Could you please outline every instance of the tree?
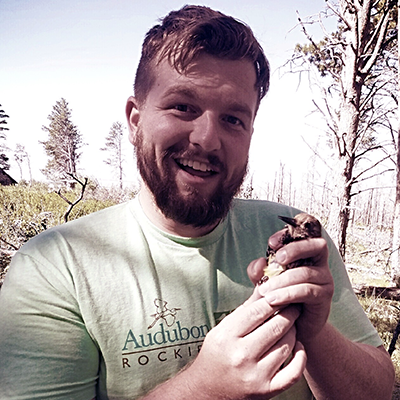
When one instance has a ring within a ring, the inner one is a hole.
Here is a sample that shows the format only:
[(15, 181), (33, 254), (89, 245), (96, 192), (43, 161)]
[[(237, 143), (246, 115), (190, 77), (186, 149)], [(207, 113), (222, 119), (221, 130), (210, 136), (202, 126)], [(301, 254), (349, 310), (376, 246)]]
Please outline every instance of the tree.
[(0, 103), (0, 138), (2, 139), (6, 139), (4, 133), (2, 132), (10, 129), (4, 126), (2, 126), (7, 124), (7, 122), (6, 118), (10, 118), (9, 117), (4, 111), (2, 108), (2, 106)]
[[(397, 140), (396, 163), (396, 184), (395, 207), (393, 223), (392, 253), (391, 266), (392, 277), (392, 281), (396, 284), (397, 287), (400, 287), (400, 108), (397, 102), (398, 110)], [(398, 91), (400, 91), (400, 69), (398, 72)], [(398, 47), (398, 54), (397, 52), (398, 62), (398, 67), (400, 64), (400, 51)], [(400, 18), (398, 14), (398, 26), (400, 22)], [(398, 326), (400, 327), (400, 321)], [(399, 38), (399, 32), (398, 35)]]
[(105, 147), (100, 149), (100, 150), (109, 152), (109, 156), (104, 162), (112, 167), (118, 173), (119, 181), (119, 186), (121, 190), (123, 187), (123, 169), (122, 165), (124, 161), (123, 156), (122, 147), (122, 141), (124, 134), (124, 128), (121, 122), (114, 122), (106, 138)]
[(22, 169), (22, 165), (26, 160), (28, 167), (30, 179), (30, 184), (32, 184), (32, 175), (29, 155), (26, 150), (24, 145), (18, 144), (17, 144), (15, 149), (14, 152), (14, 158), (19, 168), (20, 172), (20, 177), (21, 181), (23, 178)]
[[(298, 19), (310, 43), (304, 46), (298, 45), (295, 50), (295, 54), (291, 61), (298, 64), (309, 66), (308, 71), (313, 67), (320, 78), (322, 94), (322, 104), (314, 103), (325, 119), (329, 130), (331, 144), (336, 153), (336, 162), (333, 168), (332, 200), (328, 222), (328, 230), (338, 247), (341, 255), (345, 257), (347, 229), (350, 217), (351, 199), (357, 193), (354, 189), (356, 184), (374, 176), (373, 169), (391, 156), (384, 141), (377, 141), (377, 134), (383, 129), (391, 129), (390, 122), (395, 109), (389, 93), (393, 93), (394, 80), (391, 50), (397, 42), (390, 25), (396, 26), (395, 19), (397, 12), (396, 0), (381, 0), (373, 2), (369, 0), (340, 0), (334, 5), (326, 1), (330, 13), (338, 18), (338, 30), (326, 35), (322, 41), (316, 43), (308, 33), (302, 20)], [(367, 152), (382, 150), (383, 154), (377, 161), (376, 156), (368, 165)]]
[[(2, 108), (1, 104), (0, 103), (0, 139), (6, 140), (5, 130), (6, 131), (10, 129), (5, 126), (7, 122), (6, 118), (10, 118), (9, 117)], [(0, 167), (4, 170), (9, 170), (10, 168), (9, 162), (8, 164), (9, 159), (3, 151), (8, 150), (7, 146), (1, 145), (0, 148)]]
[(43, 126), (42, 129), (48, 133), (49, 137), (47, 141), (40, 142), (44, 147), (46, 153), (49, 158), (47, 163), (45, 169), (41, 170), (44, 175), (54, 182), (73, 185), (75, 181), (71, 180), (71, 175), (75, 176), (77, 171), (77, 165), (81, 155), (78, 151), (82, 146), (82, 137), (77, 128), (71, 121), (71, 112), (65, 99), (61, 97), (61, 101), (57, 101), (48, 119), (50, 121), (49, 126)]

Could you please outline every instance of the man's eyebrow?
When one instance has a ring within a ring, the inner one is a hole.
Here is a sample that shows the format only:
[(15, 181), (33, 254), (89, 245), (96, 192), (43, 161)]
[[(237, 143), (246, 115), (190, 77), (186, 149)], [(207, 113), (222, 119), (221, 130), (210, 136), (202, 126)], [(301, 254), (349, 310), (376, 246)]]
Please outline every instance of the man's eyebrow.
[(173, 95), (182, 95), (189, 98), (194, 99), (198, 99), (199, 97), (197, 93), (193, 90), (188, 88), (185, 86), (174, 86), (170, 88), (163, 94), (163, 97), (167, 97)]
[[(181, 86), (177, 85), (169, 88), (163, 95), (164, 98), (175, 95), (180, 95), (190, 99), (197, 100), (201, 98), (196, 91), (185, 86)], [(232, 112), (238, 112), (243, 114), (250, 119), (254, 118), (251, 108), (246, 104), (236, 101), (232, 101), (232, 103), (228, 104), (228, 110)]]
[(243, 104), (238, 102), (234, 102), (229, 105), (229, 110), (233, 112), (237, 112), (245, 114), (248, 118), (252, 119), (253, 117), (253, 113), (250, 108), (250, 107), (245, 104)]

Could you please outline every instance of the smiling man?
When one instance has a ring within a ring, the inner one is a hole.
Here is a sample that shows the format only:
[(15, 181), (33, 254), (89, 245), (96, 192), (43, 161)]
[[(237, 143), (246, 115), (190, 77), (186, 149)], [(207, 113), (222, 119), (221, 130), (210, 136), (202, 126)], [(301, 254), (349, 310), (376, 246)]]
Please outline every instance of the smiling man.
[[(182, 74), (172, 68), (168, 60), (162, 60), (156, 68), (157, 77), (143, 104), (133, 97), (128, 100), (127, 111), (130, 128), (130, 139), (136, 148), (139, 170), (145, 183), (140, 195), (142, 206), (167, 230), (190, 237), (197, 237), (213, 229), (228, 213), (232, 199), (239, 189), (246, 173), (248, 154), (258, 102), (258, 93), (255, 87), (256, 77), (254, 66), (249, 60), (222, 60), (205, 54), (196, 58)], [(154, 199), (158, 208), (152, 207)], [(173, 222), (173, 227), (167, 228)]]
[[(147, 33), (135, 81), (135, 95), (128, 99), (126, 110), (131, 142), (135, 147), (143, 184), (136, 199), (45, 232), (27, 243), (15, 256), (0, 294), (0, 397), (6, 399), (120, 399), (173, 400), (312, 399), (390, 399), (394, 376), (392, 362), (353, 293), (342, 261), (327, 234), (281, 246), (282, 224), (277, 215), (294, 216), (298, 211), (280, 204), (234, 199), (246, 173), (249, 148), (258, 105), (268, 89), (269, 67), (262, 50), (249, 28), (241, 22), (205, 7), (187, 6), (168, 15)], [(265, 252), (268, 243), (276, 252), (276, 261), (284, 266), (297, 260), (311, 259), (312, 263), (296, 267), (257, 286), (266, 265)]]

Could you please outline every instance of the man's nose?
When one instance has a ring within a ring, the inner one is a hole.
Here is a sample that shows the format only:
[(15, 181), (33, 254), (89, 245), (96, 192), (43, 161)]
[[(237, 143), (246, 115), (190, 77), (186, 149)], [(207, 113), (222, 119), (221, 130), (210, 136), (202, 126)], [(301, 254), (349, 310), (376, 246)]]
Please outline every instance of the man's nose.
[(220, 124), (218, 119), (210, 113), (206, 112), (196, 119), (194, 126), (194, 128), (190, 134), (189, 139), (191, 143), (199, 146), (205, 151), (210, 152), (219, 150), (221, 147), (221, 142), (220, 137), (222, 128)]

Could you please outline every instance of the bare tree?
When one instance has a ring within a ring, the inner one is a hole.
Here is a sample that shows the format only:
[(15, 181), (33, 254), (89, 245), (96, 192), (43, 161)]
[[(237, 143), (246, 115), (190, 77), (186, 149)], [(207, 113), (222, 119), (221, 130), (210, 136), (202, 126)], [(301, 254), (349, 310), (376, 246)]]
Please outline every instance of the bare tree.
[(20, 177), (21, 181), (23, 179), (22, 166), (25, 161), (27, 162), (30, 179), (30, 184), (32, 184), (32, 174), (30, 162), (30, 158), (28, 153), (26, 150), (25, 146), (20, 144), (17, 144), (15, 149), (14, 152), (14, 158), (19, 168), (20, 172)]
[[(395, 207), (393, 223), (393, 230), (391, 262), (392, 281), (396, 284), (397, 287), (400, 287), (400, 108), (397, 102), (398, 110), (397, 142), (396, 163), (396, 184)], [(400, 91), (400, 69), (398, 72), (398, 91)], [(398, 65), (400, 65), (400, 51), (398, 48)], [(400, 23), (400, 18), (398, 14), (398, 26)], [(399, 9), (400, 2), (399, 0), (398, 5)], [(399, 32), (398, 37), (399, 39)]]
[[(383, 139), (377, 140), (383, 129), (390, 130), (392, 117), (395, 110), (392, 97), (394, 81), (391, 49), (397, 40), (391, 29), (397, 9), (396, 0), (384, 0), (378, 1), (340, 0), (335, 5), (327, 1), (327, 15), (335, 16), (338, 20), (338, 28), (334, 33), (327, 33), (320, 17), (304, 21), (299, 18), (299, 22), (308, 40), (308, 44), (304, 46), (298, 45), (291, 61), (294, 66), (306, 67), (307, 71), (316, 71), (323, 101), (314, 101), (316, 108), (324, 117), (329, 133), (329, 141), (336, 154), (336, 161), (332, 168), (332, 191), (328, 226), (328, 230), (336, 243), (343, 258), (345, 257), (347, 228), (349, 222), (352, 197), (356, 194), (355, 185), (376, 175), (373, 169), (380, 165), (392, 155), (388, 148), (391, 143)], [(324, 39), (317, 43), (307, 31), (306, 24), (319, 22), (325, 34)], [(381, 151), (383, 155), (367, 160), (367, 153)]]

